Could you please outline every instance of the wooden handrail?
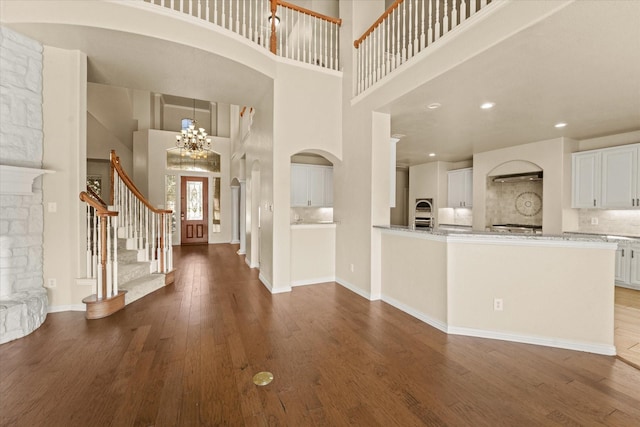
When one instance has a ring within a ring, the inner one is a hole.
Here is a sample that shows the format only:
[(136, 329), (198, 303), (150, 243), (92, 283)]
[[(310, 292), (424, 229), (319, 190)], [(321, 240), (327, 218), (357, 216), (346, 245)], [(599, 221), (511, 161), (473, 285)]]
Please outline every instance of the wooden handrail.
[(79, 196), (80, 200), (88, 204), (95, 209), (98, 215), (107, 217), (108, 216), (118, 216), (118, 211), (110, 211), (106, 206), (101, 204), (101, 202), (97, 200), (88, 193), (83, 191)]
[(279, 5), (308, 15), (314, 17), (339, 25), (343, 24), (342, 23), (342, 19), (330, 17), (310, 10), (287, 2), (280, 0), (276, 0), (276, 3)]
[(88, 194), (88, 195), (101, 204), (106, 208), (108, 206), (106, 202), (90, 187), (88, 185), (86, 189)]
[(405, 1), (403, 0), (397, 0), (368, 28), (365, 32), (360, 38), (354, 41), (354, 47), (357, 49), (364, 39), (379, 25), (402, 3)]
[[(174, 211), (170, 210), (158, 209), (151, 205), (150, 203), (142, 194), (133, 183), (121, 166), (119, 158), (115, 153), (115, 150), (111, 150), (111, 164), (112, 170), (117, 171), (120, 178), (134, 195), (148, 208), (151, 212), (159, 214), (170, 214)], [(113, 179), (112, 177), (111, 202), (113, 205), (114, 196)]]

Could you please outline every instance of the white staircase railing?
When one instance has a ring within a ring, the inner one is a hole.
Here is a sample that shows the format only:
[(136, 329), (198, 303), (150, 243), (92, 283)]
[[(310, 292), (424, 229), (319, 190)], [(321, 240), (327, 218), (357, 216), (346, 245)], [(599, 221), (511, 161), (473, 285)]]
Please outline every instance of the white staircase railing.
[(356, 51), (356, 82), (354, 86), (354, 96), (360, 94), (439, 39), (489, 4), (492, 0), (396, 0), (354, 44)]
[(118, 276), (118, 239), (124, 239), (127, 249), (137, 251), (137, 261), (151, 262), (150, 273), (165, 273), (165, 284), (173, 282), (173, 256), (170, 224), (172, 211), (154, 208), (141, 194), (124, 171), (116, 154), (111, 151), (111, 196), (109, 205), (90, 189), (80, 193), (80, 199), (87, 204), (87, 219), (86, 262), (87, 276), (96, 279), (96, 293), (83, 299), (87, 307), (86, 316), (89, 320), (109, 316), (125, 306), (124, 290), (119, 289)]
[(111, 201), (112, 209), (118, 212), (118, 237), (126, 239), (128, 249), (139, 251), (139, 261), (148, 261), (152, 263), (151, 272), (168, 273), (173, 270), (173, 253), (172, 248), (171, 217), (172, 211), (155, 208), (147, 201), (121, 167), (120, 161), (113, 150), (111, 156), (111, 174), (112, 192)]
[(323, 15), (301, 7), (279, 0), (142, 0), (142, 1), (164, 7), (179, 13), (186, 14), (222, 27), (244, 37), (279, 56), (330, 69), (339, 70), (339, 30), (342, 20)]

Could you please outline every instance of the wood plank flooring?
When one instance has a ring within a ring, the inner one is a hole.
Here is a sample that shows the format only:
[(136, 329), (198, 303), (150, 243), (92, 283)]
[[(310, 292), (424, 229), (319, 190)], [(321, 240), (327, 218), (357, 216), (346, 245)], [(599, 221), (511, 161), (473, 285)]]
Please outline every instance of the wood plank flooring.
[(631, 364), (640, 369), (640, 291), (619, 287), (615, 287), (615, 344), (618, 355), (621, 359)]
[[(236, 245), (177, 246), (175, 253), (177, 271), (175, 284), (139, 300), (109, 318), (87, 321), (80, 312), (51, 313), (42, 327), (27, 337), (0, 346), (0, 426), (349, 426), (531, 426), (580, 425), (637, 426), (640, 419), (640, 371), (615, 357), (462, 336), (449, 336), (382, 302), (370, 302), (334, 283), (298, 287), (288, 294), (271, 295), (236, 253)], [(276, 379), (261, 388), (252, 383), (254, 373), (270, 370)]]

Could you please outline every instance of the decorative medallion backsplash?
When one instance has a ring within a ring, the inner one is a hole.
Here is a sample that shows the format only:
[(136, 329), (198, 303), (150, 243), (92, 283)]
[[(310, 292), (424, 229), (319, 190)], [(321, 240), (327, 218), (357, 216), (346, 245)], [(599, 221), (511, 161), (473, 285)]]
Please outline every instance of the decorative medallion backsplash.
[(489, 178), (487, 182), (486, 219), (488, 227), (494, 224), (511, 224), (542, 225), (543, 200), (542, 195), (542, 181), (528, 181), (513, 183), (495, 183)]

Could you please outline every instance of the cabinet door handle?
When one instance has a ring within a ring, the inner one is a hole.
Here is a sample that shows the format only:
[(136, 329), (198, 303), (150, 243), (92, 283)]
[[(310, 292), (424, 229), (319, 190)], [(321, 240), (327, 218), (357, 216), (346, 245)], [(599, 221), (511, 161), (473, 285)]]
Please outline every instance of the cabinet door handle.
[(635, 206), (635, 199), (632, 198), (632, 206)]
[(622, 250), (622, 257), (624, 257), (624, 253), (625, 251), (623, 248)]
[(593, 201), (593, 205), (595, 208), (596, 204), (596, 199), (594, 199)]

